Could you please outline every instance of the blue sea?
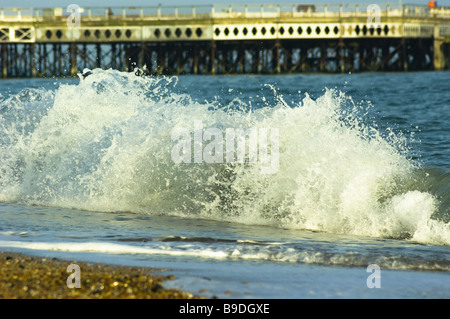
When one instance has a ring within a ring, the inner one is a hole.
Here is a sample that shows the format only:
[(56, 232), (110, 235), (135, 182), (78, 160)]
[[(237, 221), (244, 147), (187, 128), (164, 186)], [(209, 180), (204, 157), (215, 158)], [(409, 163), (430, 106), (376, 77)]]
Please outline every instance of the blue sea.
[(321, 298), (450, 298), (450, 72), (209, 76), (151, 77), (116, 71), (95, 69), (86, 78), (0, 79), (0, 250), (72, 260), (158, 268), (176, 276), (174, 280), (166, 282), (164, 287), (181, 289), (200, 296), (243, 299)]

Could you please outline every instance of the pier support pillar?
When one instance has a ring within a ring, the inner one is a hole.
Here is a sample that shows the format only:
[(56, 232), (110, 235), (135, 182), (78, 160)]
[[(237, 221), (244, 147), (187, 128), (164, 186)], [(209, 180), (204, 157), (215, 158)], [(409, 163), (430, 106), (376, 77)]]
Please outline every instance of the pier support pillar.
[(274, 47), (272, 51), (272, 56), (273, 68), (275, 72), (275, 73), (279, 74), (281, 73), (280, 56), (280, 51), (281, 45), (279, 40), (276, 40)]
[(401, 43), (402, 51), (402, 64), (403, 70), (404, 72), (408, 72), (408, 60), (407, 51), (406, 42), (405, 38), (403, 38)]
[(445, 67), (444, 44), (444, 40), (440, 37), (440, 33), (439, 26), (436, 25), (434, 28), (434, 32), (433, 53), (433, 65), (435, 70), (443, 70)]
[(439, 71), (444, 70), (445, 66), (444, 46), (444, 42), (442, 39), (436, 38), (434, 39), (433, 48), (433, 62), (434, 70), (438, 70)]
[(2, 60), (2, 76), (3, 78), (7, 78), (8, 75), (7, 70), (8, 72), (7, 65), (8, 67), (7, 56), (7, 46), (6, 44), (2, 44), (1, 49), (1, 53), (2, 57), (1, 62)]
[(345, 73), (346, 71), (346, 67), (345, 50), (345, 45), (341, 38), (338, 45), (338, 46), (340, 61), (340, 71), (341, 73)]
[(78, 72), (77, 59), (77, 45), (75, 44), (71, 44), (70, 49), (70, 75), (75, 76), (76, 76)]
[(198, 74), (198, 66), (199, 58), (198, 56), (199, 50), (197, 42), (194, 47), (193, 65), (193, 72), (195, 75)]
[(96, 45), (96, 56), (97, 68), (101, 68), (102, 64), (102, 50), (101, 45), (102, 44), (98, 43)]
[(443, 47), (444, 47), (444, 41), (439, 39), (434, 39), (433, 50), (434, 51), (433, 56), (433, 63), (434, 69), (439, 71), (444, 70), (445, 66), (445, 59)]
[(139, 63), (138, 67), (142, 70), (144, 70), (145, 60), (145, 55), (146, 47), (145, 42), (141, 42), (140, 44), (139, 53)]
[(216, 67), (215, 63), (216, 57), (215, 58), (216, 50), (216, 45), (215, 41), (212, 41), (211, 46), (211, 73), (213, 76), (216, 72)]
[(30, 54), (31, 70), (31, 75), (32, 77), (36, 77), (37, 75), (37, 69), (35, 56), (35, 52), (36, 48), (35, 44), (31, 44), (30, 50)]

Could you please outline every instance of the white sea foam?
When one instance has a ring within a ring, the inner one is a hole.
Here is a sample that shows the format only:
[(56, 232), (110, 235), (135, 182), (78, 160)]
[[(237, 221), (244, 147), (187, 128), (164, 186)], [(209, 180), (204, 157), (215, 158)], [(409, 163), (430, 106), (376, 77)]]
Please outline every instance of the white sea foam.
[[(366, 124), (361, 114), (365, 111), (342, 93), (327, 89), (322, 96), (314, 100), (307, 95), (294, 105), (288, 105), (281, 96), (276, 96), (274, 105), (249, 111), (193, 101), (188, 95), (174, 93), (171, 89), (177, 78), (146, 78), (111, 70), (93, 70), (92, 74), (77, 85), (62, 85), (54, 92), (42, 90), (28, 90), (0, 102), (1, 153), (0, 158), (0, 200), (100, 211), (127, 211), (146, 214), (169, 214), (311, 230), (379, 237), (406, 238), (425, 243), (450, 245), (450, 224), (432, 218), (438, 208), (438, 201), (432, 194), (414, 189), (404, 189), (404, 183), (416, 168), (404, 155), (404, 138), (392, 134), (387, 138), (376, 127)], [(205, 127), (228, 128), (273, 128), (279, 130), (279, 168), (276, 174), (261, 174), (261, 163), (177, 164), (170, 158), (174, 144), (170, 135), (175, 129), (193, 128), (195, 121), (201, 121)], [(238, 101), (246, 109), (252, 108), (244, 101)]]
[(132, 245), (117, 244), (113, 243), (89, 242), (84, 243), (64, 242), (57, 243), (41, 242), (30, 242), (8, 241), (0, 241), (0, 247), (9, 248), (33, 250), (50, 251), (73, 252), (105, 253), (110, 254), (137, 254), (156, 255), (183, 256), (193, 257), (214, 258), (218, 258), (218, 259), (227, 257), (226, 253), (222, 251), (216, 251), (209, 249), (172, 249), (165, 247), (140, 247)]
[(84, 242), (80, 243), (70, 242), (31, 242), (4, 240), (0, 240), (0, 249), (8, 249), (34, 251), (52, 251), (56, 252), (105, 254), (112, 255), (142, 255), (152, 260), (155, 255), (166, 256), (189, 257), (224, 260), (222, 259), (257, 261), (269, 261), (285, 263), (298, 263), (332, 265), (341, 265), (359, 267), (365, 267), (372, 262), (386, 269), (450, 270), (448, 261), (436, 259), (426, 263), (422, 258), (417, 260), (399, 255), (385, 256), (376, 254), (327, 250), (316, 250), (286, 247), (282, 245), (214, 245), (210, 246), (190, 244), (166, 244), (156, 243), (151, 245), (141, 246), (103, 242)]

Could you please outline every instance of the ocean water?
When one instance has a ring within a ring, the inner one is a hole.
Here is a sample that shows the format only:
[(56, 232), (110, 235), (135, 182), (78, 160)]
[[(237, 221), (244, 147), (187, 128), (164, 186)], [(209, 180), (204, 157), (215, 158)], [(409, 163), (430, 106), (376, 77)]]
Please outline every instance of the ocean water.
[(299, 75), (142, 77), (113, 70), (94, 70), (86, 77), (63, 79), (13, 79), (0, 81), (0, 250), (112, 264), (165, 268), (177, 278), (164, 284), (207, 297), (244, 298), (450, 298), (450, 72), (344, 74), (340, 75), (303, 74)]

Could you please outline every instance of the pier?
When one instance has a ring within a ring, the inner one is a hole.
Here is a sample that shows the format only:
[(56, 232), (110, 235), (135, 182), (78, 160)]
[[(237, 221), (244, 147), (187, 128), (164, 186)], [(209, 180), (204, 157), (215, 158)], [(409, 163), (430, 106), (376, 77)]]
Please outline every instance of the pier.
[(347, 72), (441, 70), (450, 69), (450, 7), (429, 8), (425, 6), (400, 4), (360, 5), (293, 4), (281, 5), (237, 5), (126, 7), (99, 8), (95, 7), (41, 8), (0, 8), (0, 78), (74, 76), (85, 68), (98, 68), (131, 71), (138, 67), (153, 75), (208, 74), (282, 74), (304, 72), (342, 73)]

